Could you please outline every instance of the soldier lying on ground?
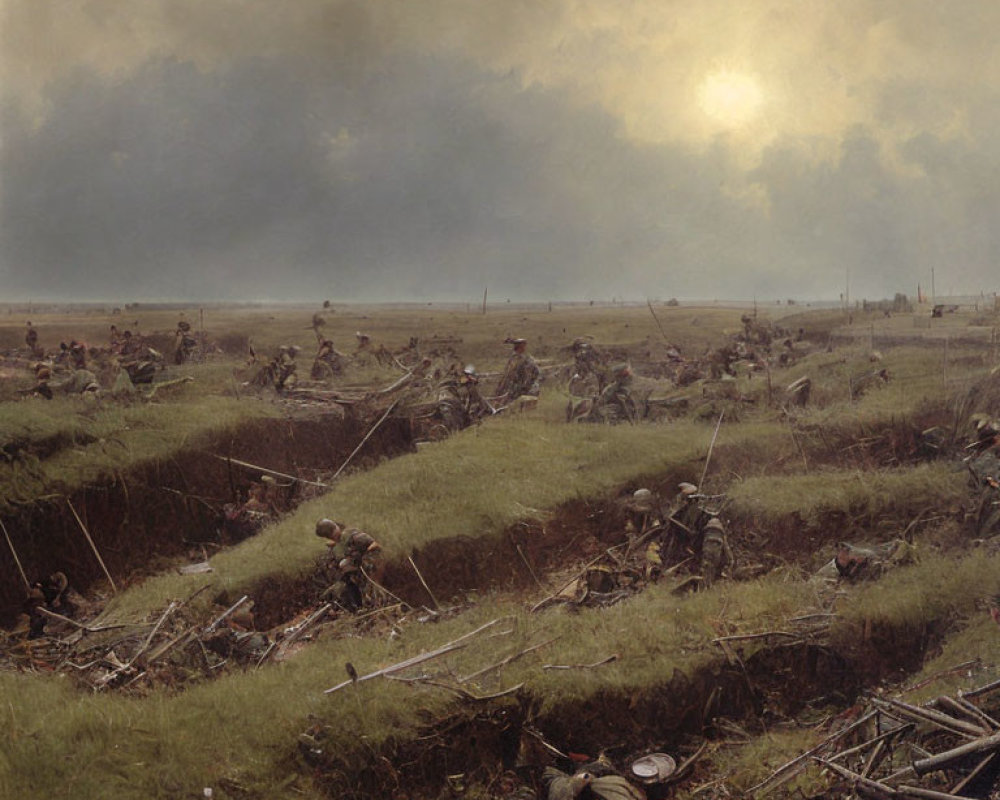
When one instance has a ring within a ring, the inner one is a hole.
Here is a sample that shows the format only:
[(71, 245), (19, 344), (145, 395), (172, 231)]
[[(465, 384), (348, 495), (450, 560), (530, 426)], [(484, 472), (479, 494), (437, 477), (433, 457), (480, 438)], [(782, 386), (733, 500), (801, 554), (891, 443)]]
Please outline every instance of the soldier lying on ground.
[(376, 558), (381, 548), (377, 541), (367, 533), (355, 528), (345, 530), (344, 526), (324, 517), (317, 522), (315, 532), (318, 537), (325, 539), (328, 550), (324, 558), (324, 572), (330, 584), (323, 594), (323, 599), (334, 603), (351, 612), (356, 612), (365, 604), (365, 590), (368, 586), (367, 575), (378, 581), (381, 566)]
[(880, 544), (863, 547), (844, 542), (837, 543), (834, 558), (816, 573), (816, 577), (845, 580), (850, 582), (879, 579), (890, 567), (916, 561), (916, 555), (911, 544), (902, 539), (896, 539)]

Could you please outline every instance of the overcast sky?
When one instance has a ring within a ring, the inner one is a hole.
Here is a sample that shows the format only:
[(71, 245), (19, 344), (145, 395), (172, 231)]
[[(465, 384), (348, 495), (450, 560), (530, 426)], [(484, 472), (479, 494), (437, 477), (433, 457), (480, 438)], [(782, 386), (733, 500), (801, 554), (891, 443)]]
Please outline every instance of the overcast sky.
[(1000, 290), (1000, 4), (937, 0), (683, 0), (0, 0), (0, 293), (5, 299), (476, 300), (488, 284), (491, 297), (527, 300), (610, 298), (837, 298), (849, 281), (851, 297), (881, 297), (928, 287), (933, 269), (938, 294)]

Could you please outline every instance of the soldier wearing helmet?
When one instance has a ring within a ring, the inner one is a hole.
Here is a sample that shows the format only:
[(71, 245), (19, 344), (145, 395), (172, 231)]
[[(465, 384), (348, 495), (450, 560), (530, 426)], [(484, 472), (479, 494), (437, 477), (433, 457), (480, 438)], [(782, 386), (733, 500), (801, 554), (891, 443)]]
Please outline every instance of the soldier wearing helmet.
[(638, 419), (638, 413), (631, 395), (632, 371), (631, 366), (627, 363), (622, 363), (614, 366), (611, 372), (611, 379), (594, 400), (594, 406), (588, 420), (613, 424), (625, 421), (635, 423)]
[(537, 397), (540, 393), (540, 371), (536, 361), (527, 353), (527, 341), (522, 338), (508, 338), (504, 342), (513, 345), (513, 349), (495, 393), (502, 403), (509, 403), (524, 395)]
[(297, 379), (296, 372), (297, 367), (296, 358), (300, 350), (299, 346), (295, 345), (282, 347), (278, 358), (277, 371), (275, 382), (275, 387), (279, 392), (294, 388)]
[(701, 574), (706, 586), (711, 586), (723, 573), (724, 569), (732, 564), (733, 557), (727, 541), (725, 528), (717, 517), (713, 517), (704, 525), (701, 548)]
[(371, 535), (356, 528), (345, 529), (344, 525), (326, 517), (317, 522), (315, 530), (316, 535), (327, 540), (326, 571), (332, 582), (323, 594), (324, 599), (329, 600), (352, 612), (361, 608), (368, 575), (378, 579), (380, 571), (376, 558), (382, 547)]
[(712, 517), (702, 506), (702, 497), (696, 485), (688, 482), (683, 482), (678, 485), (678, 491), (667, 516), (668, 525), (665, 532), (663, 547), (666, 556), (675, 560), (681, 560), (693, 557), (700, 558), (705, 528)]
[(479, 391), (479, 376), (474, 365), (466, 365), (458, 377), (451, 377), (440, 384), (438, 398), (438, 416), (451, 431), (461, 430), (493, 412), (492, 408)]

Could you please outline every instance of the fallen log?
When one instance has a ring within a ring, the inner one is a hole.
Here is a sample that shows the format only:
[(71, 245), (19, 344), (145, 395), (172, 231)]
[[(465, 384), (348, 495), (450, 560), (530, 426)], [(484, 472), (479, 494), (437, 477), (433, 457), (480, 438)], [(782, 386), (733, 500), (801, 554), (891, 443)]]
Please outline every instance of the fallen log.
[(95, 627), (91, 627), (70, 618), (44, 608), (39, 606), (35, 609), (43, 615), (55, 620), (67, 623), (86, 633), (93, 633), (130, 627), (144, 627), (150, 623), (129, 623), (117, 624)]
[(324, 690), (324, 694), (331, 694), (349, 685), (369, 680), (373, 678), (390, 675), (416, 665), (465, 647), (464, 641), (500, 622), (502, 618), (497, 618), (462, 636), (457, 639), (429, 652), (411, 658), (353, 679), (342, 682), (331, 688)]
[(249, 599), (248, 595), (244, 595), (232, 606), (220, 615), (204, 629), (203, 634), (207, 635), (213, 632), (221, 622), (222, 622), (234, 612)]
[(870, 711), (851, 724), (832, 734), (811, 749), (781, 766), (762, 781), (746, 790), (746, 794), (756, 796), (772, 789), (791, 779), (796, 773), (795, 768), (805, 764), (808, 760), (838, 740), (862, 726), (866, 724), (876, 716), (877, 712)]
[(464, 684), (489, 672), (496, 669), (500, 669), (525, 655), (530, 653), (556, 641), (555, 637), (509, 655), (497, 662), (468, 675), (458, 679), (458, 684)]
[(931, 757), (914, 761), (912, 765), (913, 771), (918, 775), (922, 775), (945, 768), (969, 755), (985, 752), (993, 752), (1000, 749), (1000, 733), (996, 733), (973, 741)]
[(269, 475), (275, 476), (306, 484), (323, 488), (331, 488), (328, 484), (308, 480), (284, 473), (273, 470), (257, 465), (237, 459), (216, 454), (212, 454), (215, 458)]
[(900, 785), (897, 789), (897, 796), (922, 800), (974, 800), (976, 799), (965, 796), (944, 792), (906, 785)]
[(926, 722), (953, 733), (968, 737), (978, 738), (988, 734), (989, 730), (925, 707), (914, 706), (892, 698), (873, 698), (872, 702), (878, 707), (918, 722)]
[(893, 788), (873, 779), (864, 777), (842, 766), (814, 755), (815, 760), (839, 776), (851, 782), (852, 786), (860, 793), (878, 800), (886, 800), (890, 798), (898, 797), (897, 791)]
[[(283, 653), (310, 628), (312, 627), (328, 613), (332, 608), (332, 604), (325, 604), (314, 612), (298, 626), (282, 641), (277, 649), (279, 653)], [(272, 648), (268, 648), (268, 655), (272, 650)], [(265, 659), (262, 657), (261, 662)]]

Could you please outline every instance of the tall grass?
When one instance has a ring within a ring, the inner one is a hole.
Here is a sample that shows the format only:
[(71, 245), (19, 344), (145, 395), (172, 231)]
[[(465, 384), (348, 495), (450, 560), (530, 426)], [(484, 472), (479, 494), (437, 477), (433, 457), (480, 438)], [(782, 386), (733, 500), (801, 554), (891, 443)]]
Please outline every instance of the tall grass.
[[(210, 435), (230, 430), (251, 419), (278, 413), (271, 404), (208, 395), (194, 399), (185, 397), (164, 402), (117, 403), (84, 397), (0, 405), (0, 441), (24, 441), (28, 449), (0, 466), (0, 510), (16, 503), (30, 503), (37, 497), (55, 492), (68, 492), (143, 462), (153, 462)], [(55, 452), (40, 460), (30, 450), (46, 440)]]
[(946, 508), (954, 506), (964, 497), (967, 476), (950, 464), (932, 463), (911, 467), (873, 471), (822, 469), (796, 475), (777, 475), (752, 477), (729, 486), (730, 511), (735, 515), (756, 518), (765, 524), (794, 514), (807, 525), (817, 525), (829, 512), (843, 512), (856, 517), (901, 509)]

